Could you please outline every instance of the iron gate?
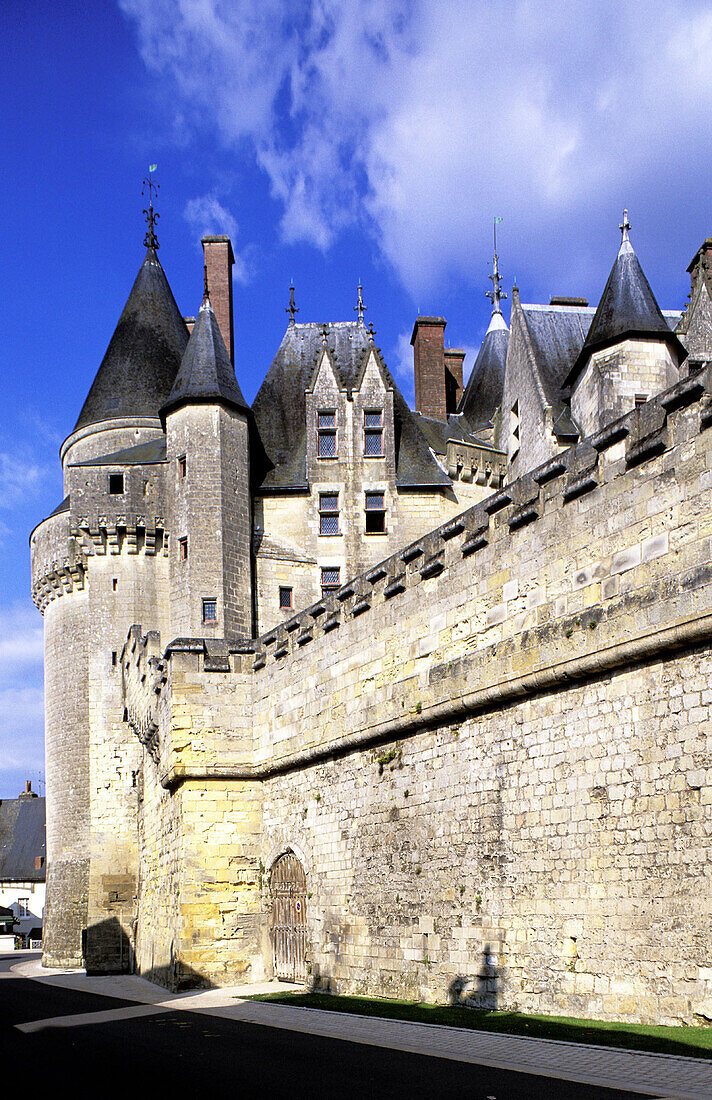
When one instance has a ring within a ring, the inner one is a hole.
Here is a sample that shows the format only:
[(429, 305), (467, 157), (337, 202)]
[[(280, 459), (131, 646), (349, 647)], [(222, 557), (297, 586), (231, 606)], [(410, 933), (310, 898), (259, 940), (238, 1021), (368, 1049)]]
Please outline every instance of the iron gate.
[(297, 982), (306, 980), (306, 877), (300, 862), (291, 851), (280, 856), (273, 866), (271, 876), (272, 907), (271, 922), (271, 935), (275, 978)]

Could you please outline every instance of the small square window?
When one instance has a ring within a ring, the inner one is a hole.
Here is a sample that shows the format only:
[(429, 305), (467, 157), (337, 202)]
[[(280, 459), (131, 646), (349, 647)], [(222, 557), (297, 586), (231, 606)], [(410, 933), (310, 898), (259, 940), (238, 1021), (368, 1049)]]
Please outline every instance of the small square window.
[(179, 539), (179, 560), (184, 561), (188, 559), (188, 540), (187, 536)]
[(367, 457), (383, 457), (383, 412), (380, 410), (368, 410), (364, 412), (364, 455)]
[(338, 493), (320, 493), (319, 502), (319, 514), (320, 518), (319, 535), (336, 535), (340, 534), (339, 523)]
[(322, 598), (326, 596), (330, 592), (336, 591), (341, 587), (340, 574), (340, 567), (330, 567), (321, 567), (321, 584)]
[(385, 494), (382, 492), (366, 492), (365, 497), (366, 521), (366, 534), (382, 534), (386, 532), (386, 523)]
[(203, 618), (203, 624), (213, 624), (217, 623), (217, 600), (212, 598), (202, 600)]
[(109, 495), (120, 495), (124, 493), (124, 474), (109, 474)]
[(280, 586), (279, 591), (279, 605), (280, 609), (293, 609), (293, 591), (292, 587), (286, 586)]
[(648, 394), (635, 393), (634, 403), (636, 408), (646, 403), (648, 399)]
[(317, 456), (321, 458), (337, 458), (337, 442), (336, 413), (333, 411), (320, 411), (317, 415)]
[(185, 455), (179, 457), (178, 462), (179, 475), (182, 479), (186, 477), (187, 469), (187, 459)]

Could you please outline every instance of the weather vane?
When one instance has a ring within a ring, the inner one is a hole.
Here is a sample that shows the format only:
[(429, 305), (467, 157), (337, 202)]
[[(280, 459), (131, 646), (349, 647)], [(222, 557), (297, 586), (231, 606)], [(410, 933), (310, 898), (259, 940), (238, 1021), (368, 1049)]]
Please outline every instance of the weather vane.
[(159, 245), (155, 230), (156, 223), (159, 218), (159, 214), (155, 213), (153, 207), (153, 199), (159, 189), (159, 184), (153, 181), (152, 174), (158, 169), (156, 164), (149, 165), (149, 175), (143, 180), (142, 193), (144, 196), (148, 190), (149, 203), (148, 209), (144, 209), (143, 213), (146, 219), (148, 228), (144, 240), (144, 246), (158, 250)]
[(358, 315), (358, 320), (359, 324), (363, 324), (364, 320), (364, 313), (368, 307), (364, 305), (361, 282), (359, 281), (357, 292), (357, 304), (354, 308)]
[(295, 306), (294, 289), (293, 280), (290, 285), (290, 293), (289, 306), (284, 310), (290, 314), (290, 325), (295, 325), (295, 316), (298, 311), (299, 313), (299, 308)]
[(489, 276), (493, 284), (492, 290), (484, 292), (492, 303), (493, 309), (493, 313), (497, 312), (501, 313), (500, 301), (507, 298), (507, 294), (501, 290), (501, 285), (502, 281), (499, 273), (498, 264), (498, 257), (496, 245), (496, 225), (504, 220), (500, 217), (494, 217), (493, 222), (493, 272)]

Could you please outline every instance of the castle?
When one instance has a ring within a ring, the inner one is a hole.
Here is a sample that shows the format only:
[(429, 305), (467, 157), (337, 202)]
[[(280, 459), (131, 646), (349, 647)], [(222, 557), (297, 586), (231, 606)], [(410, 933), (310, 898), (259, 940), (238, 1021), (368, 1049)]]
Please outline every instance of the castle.
[(710, 849), (712, 842), (712, 509), (712, 239), (706, 240), (690, 264), (691, 296), (684, 310), (661, 312), (631, 244), (628, 223), (600, 303), (564, 298), (527, 306), (514, 288), (507, 328), (495, 253), (491, 323), (465, 389), (462, 351), (444, 347), (444, 317), (417, 317), (413, 332), (416, 410), (410, 411), (367, 326), (360, 286), (353, 321), (298, 324), (292, 295), (285, 335), (250, 409), (235, 371), (230, 240), (205, 237), (205, 296), (196, 318), (183, 318), (160, 265), (151, 207), (145, 259), (76, 424), (61, 449), (66, 497), (31, 535), (33, 596), (45, 622), (47, 859), (44, 962), (102, 972), (133, 970), (175, 989), (282, 976), (322, 988), (616, 1019), (698, 1022), (712, 1017)]

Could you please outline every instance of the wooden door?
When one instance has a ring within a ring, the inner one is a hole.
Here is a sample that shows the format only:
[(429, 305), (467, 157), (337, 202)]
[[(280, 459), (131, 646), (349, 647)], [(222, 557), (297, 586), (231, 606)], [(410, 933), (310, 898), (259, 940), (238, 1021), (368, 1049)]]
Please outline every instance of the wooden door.
[(276, 978), (296, 982), (306, 981), (306, 877), (301, 864), (293, 852), (288, 852), (278, 858), (273, 866), (271, 876), (272, 907), (271, 926), (274, 972)]

